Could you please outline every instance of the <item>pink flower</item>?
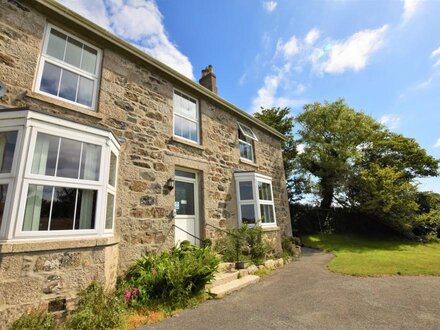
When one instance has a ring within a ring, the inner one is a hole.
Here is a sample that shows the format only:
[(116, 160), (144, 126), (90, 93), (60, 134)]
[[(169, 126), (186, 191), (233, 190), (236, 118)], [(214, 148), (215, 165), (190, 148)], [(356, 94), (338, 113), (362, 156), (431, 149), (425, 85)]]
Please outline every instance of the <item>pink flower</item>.
[(133, 297), (137, 296), (138, 292), (138, 289), (136, 288), (134, 288), (132, 292), (132, 296), (135, 296)]
[(125, 298), (125, 301), (128, 302), (131, 297), (131, 293), (127, 288), (125, 291), (125, 296), (124, 294)]

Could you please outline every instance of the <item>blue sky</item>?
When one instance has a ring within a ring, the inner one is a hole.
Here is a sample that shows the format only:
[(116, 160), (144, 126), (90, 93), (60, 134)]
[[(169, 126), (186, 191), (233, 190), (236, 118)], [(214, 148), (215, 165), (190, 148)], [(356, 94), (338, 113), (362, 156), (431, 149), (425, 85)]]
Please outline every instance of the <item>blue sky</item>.
[[(172, 0), (60, 0), (64, 4), (130, 42), (192, 79), (198, 79), (202, 68), (212, 63), (217, 76), (219, 95), (247, 111), (254, 112), (261, 106), (290, 106), (293, 115), (299, 114), (304, 103), (327, 100), (333, 101), (343, 96), (350, 106), (371, 115), (394, 131), (416, 139), (431, 155), (440, 158), (440, 19), (440, 1), (436, 0), (366, 0), (352, 1), (310, 0), (306, 1), (286, 0), (223, 0), (219, 1), (191, 0), (180, 1)], [(440, 192), (440, 178), (422, 180), (421, 189)]]

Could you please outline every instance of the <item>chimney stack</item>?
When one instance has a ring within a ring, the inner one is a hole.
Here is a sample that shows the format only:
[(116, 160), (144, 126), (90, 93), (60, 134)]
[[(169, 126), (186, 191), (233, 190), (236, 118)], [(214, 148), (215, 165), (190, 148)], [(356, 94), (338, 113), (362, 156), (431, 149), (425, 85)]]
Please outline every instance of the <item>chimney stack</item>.
[(202, 76), (199, 81), (200, 85), (201, 85), (210, 90), (216, 94), (218, 94), (218, 92), (216, 84), (216, 76), (214, 72), (213, 67), (212, 65), (208, 65), (208, 67), (207, 67), (200, 72), (202, 72)]

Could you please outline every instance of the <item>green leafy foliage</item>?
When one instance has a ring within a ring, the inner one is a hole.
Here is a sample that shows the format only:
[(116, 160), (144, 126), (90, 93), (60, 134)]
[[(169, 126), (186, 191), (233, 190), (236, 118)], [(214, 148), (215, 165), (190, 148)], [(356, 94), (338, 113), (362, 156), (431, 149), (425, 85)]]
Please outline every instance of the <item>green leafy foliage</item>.
[(24, 314), (17, 320), (13, 323), (12, 330), (50, 330), (55, 329), (55, 321), (53, 315), (45, 311), (40, 311), (34, 310), (29, 313)]
[(154, 306), (172, 310), (178, 308), (183, 308), (187, 306), (191, 303), (191, 299), (195, 298), (202, 293), (206, 285), (213, 279), (219, 263), (218, 258), (211, 251), (209, 247), (198, 247), (190, 245), (188, 242), (183, 242), (180, 246), (168, 252), (163, 252), (159, 255), (150, 254), (139, 259), (128, 271), (126, 284), (130, 289), (137, 288), (137, 296), (134, 302), (135, 306)]
[(223, 256), (224, 261), (231, 262), (237, 261), (237, 239), (238, 243), (239, 257), (240, 261), (250, 261), (256, 265), (262, 264), (266, 259), (267, 256), (272, 252), (272, 248), (268, 242), (264, 238), (261, 226), (248, 227), (245, 223), (239, 228), (230, 230), (230, 235), (224, 235), (216, 244), (215, 250)]
[(300, 181), (294, 179), (293, 175), (296, 169), (295, 160), (297, 153), (297, 142), (295, 141), (293, 129), (294, 127), (294, 119), (290, 114), (290, 108), (284, 107), (285, 108), (275, 107), (270, 108), (261, 108), (258, 112), (254, 114), (255, 117), (284, 135), (287, 139), (283, 143), (283, 161), (285, 173), (287, 181), (287, 186), (290, 200), (295, 200), (299, 195), (294, 192), (298, 192), (298, 186), (304, 182)]
[(123, 300), (116, 295), (107, 291), (100, 285), (93, 281), (88, 287), (80, 292), (79, 306), (66, 322), (65, 327), (67, 329), (77, 329), (98, 330), (113, 329), (118, 327), (122, 324), (125, 308)]

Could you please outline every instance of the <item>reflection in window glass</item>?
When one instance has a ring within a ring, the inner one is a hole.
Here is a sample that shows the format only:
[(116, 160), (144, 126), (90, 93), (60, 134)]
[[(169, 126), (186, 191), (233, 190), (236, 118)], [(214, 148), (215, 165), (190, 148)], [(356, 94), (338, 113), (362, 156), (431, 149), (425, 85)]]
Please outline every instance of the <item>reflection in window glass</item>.
[(176, 181), (175, 196), (175, 200), (179, 206), (177, 210), (177, 215), (195, 215), (194, 198), (194, 183), (190, 183), (186, 182)]
[(261, 200), (266, 200), (271, 201), (272, 199), (271, 188), (270, 184), (261, 182), (258, 182), (259, 198)]
[(175, 90), (173, 99), (174, 117), (174, 135), (179, 136), (192, 141), (198, 142), (198, 116), (197, 101)]
[(23, 231), (43, 231), (48, 229), (49, 220), (51, 204), (52, 199), (53, 187), (49, 186), (37, 185), (29, 185), (24, 218), (23, 225)]
[(265, 205), (261, 204), (260, 207), (261, 215), (261, 219), (262, 223), (273, 223), (275, 222), (274, 217), (273, 205)]
[(54, 191), (52, 207), (50, 226), (50, 230), (73, 230), (76, 195), (77, 189), (60, 187), (55, 187)]
[(180, 170), (176, 170), (175, 173), (176, 176), (184, 177), (189, 178), (195, 179), (196, 175), (195, 173), (191, 172), (184, 171)]
[(51, 29), (47, 48), (47, 54), (52, 56), (60, 60), (63, 60), (66, 44), (66, 35), (60, 32), (53, 29)]
[(5, 209), (6, 195), (7, 195), (8, 185), (6, 184), (1, 184), (0, 187), (0, 230), (1, 228), (2, 222), (4, 210)]
[(97, 190), (81, 189), (65, 187), (56, 187), (30, 184), (28, 190), (23, 226), (23, 231), (69, 230), (78, 229), (91, 229), (95, 228), (95, 218), (97, 199)]
[(9, 132), (0, 132), (0, 173), (9, 173), (11, 172), (14, 155), (18, 131), (11, 131)]
[(47, 93), (58, 96), (58, 91), (61, 72), (61, 68), (57, 66), (47, 62), (45, 62), (40, 85), (40, 90)]
[(116, 176), (117, 162), (117, 158), (116, 156), (112, 151), (111, 156), (110, 163), (109, 180), (109, 184), (114, 187), (115, 187), (116, 181)]
[[(31, 172), (34, 174), (71, 178), (98, 181), (100, 172), (100, 165), (102, 150), (101, 146), (58, 137), (51, 135), (42, 133), (38, 133), (34, 152)], [(81, 169), (80, 166), (80, 158), (81, 160)]]
[(88, 46), (84, 45), (83, 55), (82, 59), (81, 68), (86, 71), (87, 71), (92, 74), (95, 74), (96, 70), (97, 58), (97, 50), (93, 49)]
[(59, 89), (59, 96), (63, 98), (67, 99), (71, 101), (76, 101), (76, 94), (79, 76), (76, 74), (67, 70), (63, 69), (61, 81)]
[(79, 170), (79, 166), (81, 150), (81, 142), (73, 140), (67, 139), (62, 138), (61, 141), (58, 159), (58, 162), (56, 176), (60, 177), (73, 178), (78, 178)]
[(79, 85), (78, 89), (77, 102), (87, 106), (92, 106), (93, 95), (94, 89), (94, 84), (93, 80), (82, 77), (80, 77), (79, 80)]
[(107, 197), (106, 216), (105, 229), (112, 229), (113, 225), (113, 221), (114, 205), (114, 195), (109, 193), (108, 192)]
[(68, 37), (67, 45), (66, 50), (64, 61), (76, 67), (80, 67), (81, 59), (82, 47), (82, 43), (75, 40), (70, 37)]
[(255, 214), (255, 209), (253, 204), (249, 204), (251, 205), (241, 205), (241, 217), (242, 223), (247, 224), (254, 224), (256, 223)]
[(239, 182), (240, 200), (252, 200), (253, 198), (253, 192), (252, 181), (241, 181), (243, 182)]
[(101, 146), (87, 143), (83, 143), (83, 146), (81, 160), (80, 179), (90, 180), (97, 181), (99, 180), (101, 155)]

